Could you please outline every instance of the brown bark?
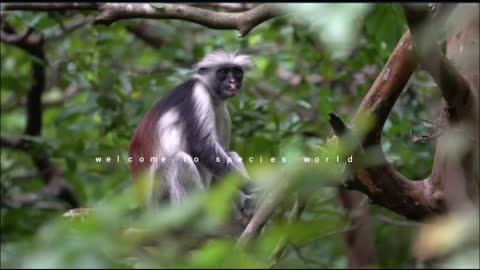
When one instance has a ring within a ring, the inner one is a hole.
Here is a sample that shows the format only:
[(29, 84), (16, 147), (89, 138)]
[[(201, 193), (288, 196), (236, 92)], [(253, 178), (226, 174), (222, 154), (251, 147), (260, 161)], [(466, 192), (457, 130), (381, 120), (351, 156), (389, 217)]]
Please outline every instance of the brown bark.
[[(404, 35), (384, 68), (362, 102), (352, 122), (352, 130), (348, 129), (337, 116), (331, 115), (330, 122), (336, 134), (344, 138), (344, 134), (355, 134), (358, 138), (361, 128), (360, 115), (366, 114), (374, 117), (374, 124), (360, 143), (353, 150), (355, 163), (350, 167), (352, 175), (344, 187), (351, 189), (358, 190), (368, 195), (373, 203), (380, 205), (408, 218), (418, 220), (450, 210), (461, 208), (466, 204), (475, 204), (478, 208), (478, 192), (479, 174), (478, 170), (479, 154), (478, 139), (479, 135), (478, 82), (479, 75), (478, 66), (478, 11), (478, 5), (459, 5), (454, 11), (456, 17), (451, 20), (455, 24), (450, 28), (446, 59), (436, 45), (438, 29), (448, 17), (448, 12), (452, 10), (451, 6), (446, 8), (440, 7), (436, 15), (444, 18), (433, 17), (421, 7), (420, 12), (406, 7), (407, 19), (414, 35), (416, 56), (412, 50), (412, 39), (409, 33)], [(382, 128), (396, 100), (416, 68), (416, 57), (424, 70), (431, 74), (442, 92), (446, 104), (441, 114), (445, 119), (444, 131), (438, 139), (433, 170), (431, 176), (421, 181), (413, 181), (402, 176), (387, 162), (380, 145)], [(419, 28), (430, 29), (434, 38), (424, 39)], [(452, 151), (451, 147), (452, 143), (461, 143), (458, 147), (463, 146), (462, 151)], [(377, 160), (375, 164), (365, 164), (365, 160), (374, 155)]]
[[(403, 176), (392, 167), (386, 159), (380, 145), (383, 126), (392, 108), (417, 66), (413, 53), (411, 36), (408, 31), (403, 36), (383, 69), (380, 73), (364, 99), (352, 121), (352, 130), (348, 129), (339, 118), (332, 115), (330, 121), (336, 135), (342, 137), (346, 134), (359, 134), (362, 128), (361, 115), (368, 115), (372, 117), (373, 123), (360, 144), (356, 148), (353, 158), (354, 162), (351, 168), (352, 176), (346, 183), (346, 188), (360, 191), (369, 196), (373, 203), (380, 205), (408, 218), (416, 220), (421, 219), (432, 214), (443, 212), (442, 202), (432, 196), (434, 191), (429, 180), (413, 181)], [(366, 160), (370, 160), (373, 155), (377, 160), (375, 164), (360, 164)]]
[[(455, 80), (465, 89), (461, 92), (456, 84), (439, 85), (443, 92), (450, 91), (452, 95), (443, 95), (445, 102), (444, 110), (452, 111), (452, 100), (457, 102), (454, 108), (454, 113), (448, 115), (445, 132), (438, 138), (432, 175), (432, 179), (443, 190), (447, 206), (450, 210), (456, 210), (472, 204), (478, 207), (479, 199), (479, 104), (479, 80), (480, 76), (479, 69), (479, 5), (475, 4), (459, 4), (451, 17), (448, 34), (447, 51), (447, 57), (452, 67), (462, 78)], [(465, 146), (462, 151), (456, 154), (452, 153), (449, 148), (452, 142), (451, 138), (456, 135), (460, 137), (453, 137)], [(463, 86), (463, 81), (467, 83), (467, 87)]]
[[(381, 147), (381, 133), (386, 120), (394, 105), (410, 78), (416, 70), (418, 65), (413, 52), (412, 38), (409, 31), (403, 35), (388, 61), (363, 100), (352, 121), (352, 127), (351, 131), (337, 116), (331, 114), (330, 123), (336, 135), (340, 137), (341, 141), (352, 144), (350, 140), (344, 141), (345, 135), (352, 135), (358, 138), (363, 128), (362, 115), (369, 115), (373, 120), (373, 124), (367, 132), (361, 142), (352, 148), (355, 162), (350, 167), (350, 176), (344, 186), (345, 188), (360, 191), (369, 197), (371, 202), (389, 209), (398, 214), (414, 220), (422, 220), (431, 216), (446, 212), (444, 191), (438, 184), (438, 175), (433, 174), (426, 179), (414, 181), (403, 176), (388, 163)], [(275, 207), (276, 203), (269, 202), (261, 207), (268, 211), (256, 214), (240, 239), (239, 243), (245, 243), (259, 232)], [(450, 74), (442, 74), (453, 80), (448, 82), (438, 81), (441, 86), (459, 84), (457, 89), (464, 89), (463, 82), (456, 77), (456, 72), (447, 61), (442, 60), (438, 62), (447, 65), (442, 71)], [(437, 16), (448, 16), (448, 9), (442, 9)], [(376, 160), (373, 164), (366, 163), (374, 155)], [(352, 254), (352, 264), (361, 262), (354, 260), (356, 255)], [(355, 241), (347, 239), (351, 245), (355, 246)], [(442, 23), (438, 17), (434, 20), (438, 23)], [(442, 89), (442, 93), (452, 93)], [(364, 231), (369, 226), (365, 224)], [(373, 254), (368, 261), (373, 260)], [(436, 56), (442, 58), (441, 54)]]
[(135, 36), (154, 48), (160, 48), (169, 43), (171, 41), (167, 38), (166, 38), (159, 34), (160, 29), (156, 29), (154, 25), (147, 22), (142, 22), (141, 24), (131, 25), (127, 26), (126, 29)]
[(348, 268), (353, 269), (375, 265), (377, 262), (377, 254), (374, 241), (370, 219), (370, 211), (369, 206), (366, 202), (367, 197), (363, 194), (355, 191), (340, 190), (339, 195), (342, 206), (347, 210), (350, 215), (352, 220), (351, 225), (352, 229), (347, 231), (344, 235), (344, 240), (347, 253)]
[(236, 29), (242, 37), (246, 35), (256, 26), (272, 18), (282, 15), (283, 12), (271, 4), (264, 4), (256, 6), (246, 11), (240, 12), (218, 12), (187, 5), (175, 4), (165, 4), (160, 8), (156, 8), (149, 4), (104, 3), (106, 4), (94, 3), (84, 3), (80, 4), (76, 3), (44, 3), (14, 4), (4, 4), (4, 10), (30, 10), (43, 11), (82, 10), (98, 10), (99, 14), (94, 21), (95, 24), (104, 24), (108, 25), (119, 20), (140, 18), (159, 19), (175, 19), (189, 21), (195, 23), (214, 29)]

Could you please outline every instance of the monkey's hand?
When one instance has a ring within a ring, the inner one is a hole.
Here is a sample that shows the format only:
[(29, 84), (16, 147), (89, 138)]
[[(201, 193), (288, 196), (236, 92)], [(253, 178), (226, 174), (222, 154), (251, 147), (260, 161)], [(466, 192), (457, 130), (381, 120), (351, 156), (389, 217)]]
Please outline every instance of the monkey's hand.
[(244, 165), (240, 156), (236, 152), (232, 151), (227, 154), (232, 160), (234, 166), (238, 172), (242, 175), (244, 182), (241, 189), (237, 203), (237, 207), (241, 213), (243, 221), (248, 222), (253, 216), (255, 210), (256, 204), (256, 193), (255, 188), (252, 183), (251, 179)]
[(244, 193), (246, 192), (241, 191), (239, 195), (239, 197), (237, 201), (237, 208), (240, 212), (243, 220), (248, 224), (249, 220), (253, 217), (255, 211), (256, 203), (256, 197), (254, 193), (248, 194)]
[(255, 188), (255, 187), (251, 182), (249, 183), (245, 183), (242, 187), (239, 195), (238, 204), (238, 208), (242, 215), (242, 218), (244, 222), (248, 223), (253, 216), (255, 212), (257, 206), (257, 202), (258, 194), (259, 190)]
[(243, 177), (247, 182), (251, 181), (251, 179), (242, 161), (242, 159), (236, 152), (232, 151), (228, 152), (228, 154), (232, 161), (233, 165), (236, 169)]

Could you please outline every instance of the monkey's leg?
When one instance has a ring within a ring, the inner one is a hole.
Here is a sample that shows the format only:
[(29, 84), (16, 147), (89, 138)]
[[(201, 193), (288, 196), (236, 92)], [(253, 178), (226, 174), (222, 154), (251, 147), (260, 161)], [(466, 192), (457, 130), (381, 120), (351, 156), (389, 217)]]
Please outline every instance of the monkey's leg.
[(201, 177), (203, 183), (205, 187), (206, 188), (208, 188), (213, 184), (211, 183), (215, 183), (216, 179), (204, 165), (197, 163), (197, 168)]
[(174, 203), (179, 202), (187, 196), (187, 194), (195, 190), (204, 189), (204, 184), (195, 164), (191, 156), (184, 152), (180, 152), (171, 158), (170, 163), (168, 167), (165, 171), (165, 177), (169, 187), (170, 200)]

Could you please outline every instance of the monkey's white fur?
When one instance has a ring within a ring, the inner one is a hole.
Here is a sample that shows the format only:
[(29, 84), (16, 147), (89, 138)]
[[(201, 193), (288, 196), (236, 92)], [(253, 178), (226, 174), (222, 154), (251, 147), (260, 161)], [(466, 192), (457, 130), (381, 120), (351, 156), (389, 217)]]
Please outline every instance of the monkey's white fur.
[(158, 133), (161, 148), (158, 152), (166, 156), (172, 156), (180, 150), (185, 152), (185, 145), (184, 138), (180, 135), (184, 134), (183, 127), (177, 123), (179, 123), (179, 116), (177, 111), (173, 108), (166, 112), (159, 120), (157, 126), (157, 135)]
[(197, 63), (194, 68), (196, 72), (201, 68), (207, 68), (224, 64), (232, 64), (240, 66), (246, 70), (256, 67), (254, 63), (248, 55), (243, 55), (237, 54), (237, 50), (231, 53), (220, 50), (210, 53), (206, 56), (198, 63)]
[(203, 84), (197, 82), (193, 89), (193, 94), (195, 106), (197, 113), (198, 117), (198, 121), (203, 122), (201, 133), (203, 134), (212, 130), (213, 129), (216, 139), (218, 135), (216, 132), (215, 123), (215, 116), (213, 102), (211, 96), (209, 92)]

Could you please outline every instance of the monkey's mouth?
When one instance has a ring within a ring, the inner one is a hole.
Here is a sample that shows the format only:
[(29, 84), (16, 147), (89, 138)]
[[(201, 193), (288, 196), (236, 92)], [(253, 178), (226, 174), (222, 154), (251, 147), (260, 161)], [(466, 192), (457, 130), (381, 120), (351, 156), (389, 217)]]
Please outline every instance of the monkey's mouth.
[(230, 96), (234, 96), (238, 94), (238, 93), (237, 89), (228, 89), (224, 91)]
[(230, 96), (234, 96), (238, 94), (238, 89), (235, 84), (229, 84), (227, 89), (225, 90)]

